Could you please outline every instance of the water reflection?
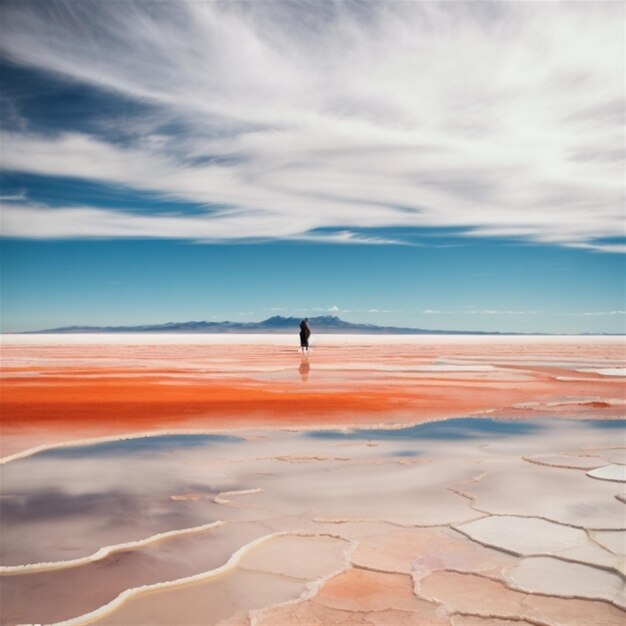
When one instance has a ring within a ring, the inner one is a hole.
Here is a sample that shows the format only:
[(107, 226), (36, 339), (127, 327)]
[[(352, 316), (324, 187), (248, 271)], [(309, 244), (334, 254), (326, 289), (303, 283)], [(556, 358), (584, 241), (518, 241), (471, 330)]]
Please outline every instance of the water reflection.
[(626, 429), (626, 420), (622, 419), (615, 420), (584, 420), (585, 424), (594, 428), (601, 429)]
[(98, 455), (123, 455), (141, 452), (150, 452), (171, 451), (181, 448), (195, 447), (218, 443), (232, 443), (243, 442), (243, 438), (227, 435), (205, 434), (173, 434), (167, 435), (151, 436), (125, 439), (82, 446), (63, 447), (48, 450), (37, 454), (36, 458), (72, 458), (84, 456), (92, 457)]
[(103, 546), (133, 541), (161, 533), (211, 523), (224, 515), (223, 507), (213, 501), (220, 492), (253, 488), (255, 484), (240, 480), (211, 461), (217, 456), (226, 455), (244, 439), (236, 437), (193, 435), (173, 435), (52, 450), (1, 467), (3, 496), (0, 508), (0, 563), (7, 565), (65, 560), (87, 556)]
[(310, 364), (307, 356), (303, 356), (299, 368), (299, 373), (302, 381), (307, 381), (308, 379), (310, 368)]
[(411, 427), (399, 429), (358, 429), (346, 432), (338, 431), (319, 431), (308, 433), (306, 437), (325, 439), (336, 439), (399, 440), (420, 439), (451, 440), (460, 440), (475, 439), (485, 435), (505, 437), (511, 435), (528, 435), (544, 429), (543, 425), (533, 422), (513, 421), (473, 418), (460, 418), (416, 425)]
[[(2, 623), (49, 623), (73, 618), (111, 600), (125, 589), (196, 574), (224, 564), (237, 549), (273, 530), (293, 530), (292, 519), (302, 528), (322, 528), (313, 519), (378, 519), (405, 526), (448, 526), (473, 516), (467, 500), (448, 488), (459, 483), (475, 497), (513, 507), (511, 514), (550, 518), (582, 526), (581, 519), (597, 528), (618, 529), (623, 522), (623, 505), (614, 498), (615, 486), (588, 478), (583, 471), (559, 470), (519, 460), (522, 455), (555, 455), (578, 450), (586, 458), (592, 445), (604, 450), (597, 463), (604, 464), (618, 430), (605, 430), (596, 422), (545, 421), (541, 422), (476, 419), (449, 420), (394, 430), (327, 431), (319, 433), (280, 431), (247, 431), (239, 436), (179, 434), (56, 450), (4, 465), (1, 469), (3, 493), (0, 509), (0, 564), (10, 565), (71, 560), (92, 554), (103, 547), (144, 540), (160, 533), (196, 527), (222, 519), (224, 523), (206, 532), (181, 533), (116, 552), (87, 565), (4, 577), (0, 602)], [(199, 585), (177, 589), (170, 604), (178, 617), (170, 623), (199, 623), (196, 615), (180, 618), (180, 607), (187, 609), (186, 589), (193, 589), (195, 604), (208, 615), (213, 605), (220, 607), (232, 596), (241, 602), (242, 590), (224, 588), (239, 576), (230, 574)], [(112, 614), (106, 623), (154, 623), (155, 599), (169, 597), (165, 594), (147, 594), (134, 605), (133, 622), (125, 612)], [(256, 597), (260, 597), (257, 579), (240, 583)], [(478, 461), (486, 477), (474, 485)], [(605, 427), (624, 426), (624, 420)], [(305, 376), (309, 364), (303, 358)], [(269, 574), (254, 574), (265, 580)]]

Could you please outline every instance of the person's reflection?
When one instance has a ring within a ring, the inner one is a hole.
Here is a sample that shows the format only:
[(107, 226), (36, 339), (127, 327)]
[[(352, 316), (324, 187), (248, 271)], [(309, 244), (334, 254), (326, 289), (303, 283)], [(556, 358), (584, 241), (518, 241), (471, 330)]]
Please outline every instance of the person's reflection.
[(310, 365), (309, 361), (307, 357), (303, 357), (300, 364), (299, 369), (300, 376), (302, 381), (307, 381), (310, 369)]

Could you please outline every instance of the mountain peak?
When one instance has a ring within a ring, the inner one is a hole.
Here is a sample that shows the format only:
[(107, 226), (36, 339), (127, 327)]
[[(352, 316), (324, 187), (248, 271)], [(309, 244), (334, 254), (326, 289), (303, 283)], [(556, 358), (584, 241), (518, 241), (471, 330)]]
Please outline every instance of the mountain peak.
[[(299, 324), (303, 317), (287, 317), (275, 315), (259, 322), (234, 322), (230, 321), (216, 322), (203, 321), (171, 322), (160, 324), (128, 326), (82, 326), (78, 325), (30, 332), (37, 333), (186, 333), (297, 333)], [(475, 331), (452, 331), (430, 330), (415, 328), (384, 326), (378, 326), (373, 324), (353, 323), (345, 321), (335, 315), (321, 315), (308, 318), (313, 333), (354, 333), (377, 334), (471, 334), (478, 335), (503, 334)]]

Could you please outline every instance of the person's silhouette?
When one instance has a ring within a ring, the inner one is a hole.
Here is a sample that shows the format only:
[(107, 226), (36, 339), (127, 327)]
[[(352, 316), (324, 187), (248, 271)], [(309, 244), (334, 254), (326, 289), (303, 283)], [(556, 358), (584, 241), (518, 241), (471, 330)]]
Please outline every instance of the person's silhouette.
[(310, 329), (308, 325), (308, 318), (306, 318), (300, 322), (300, 345), (303, 353), (308, 352), (309, 350), (309, 338), (311, 333)]

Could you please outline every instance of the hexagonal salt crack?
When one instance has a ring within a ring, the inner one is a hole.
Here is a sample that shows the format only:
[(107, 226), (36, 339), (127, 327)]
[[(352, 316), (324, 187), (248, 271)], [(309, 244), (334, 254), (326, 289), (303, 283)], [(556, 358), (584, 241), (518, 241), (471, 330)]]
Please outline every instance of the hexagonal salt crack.
[(588, 540), (586, 533), (582, 530), (538, 518), (509, 516), (491, 516), (460, 525), (456, 525), (456, 529), (478, 542), (521, 555), (530, 555), (552, 553), (586, 544)]
[(626, 482), (626, 466), (620, 465), (608, 465), (586, 472), (587, 476), (603, 480), (622, 482)]
[(589, 599), (606, 600), (624, 608), (624, 592), (622, 580), (619, 576), (588, 565), (563, 561), (552, 557), (530, 557), (524, 559), (506, 575), (507, 582), (514, 588), (528, 592), (567, 597), (575, 597)]

